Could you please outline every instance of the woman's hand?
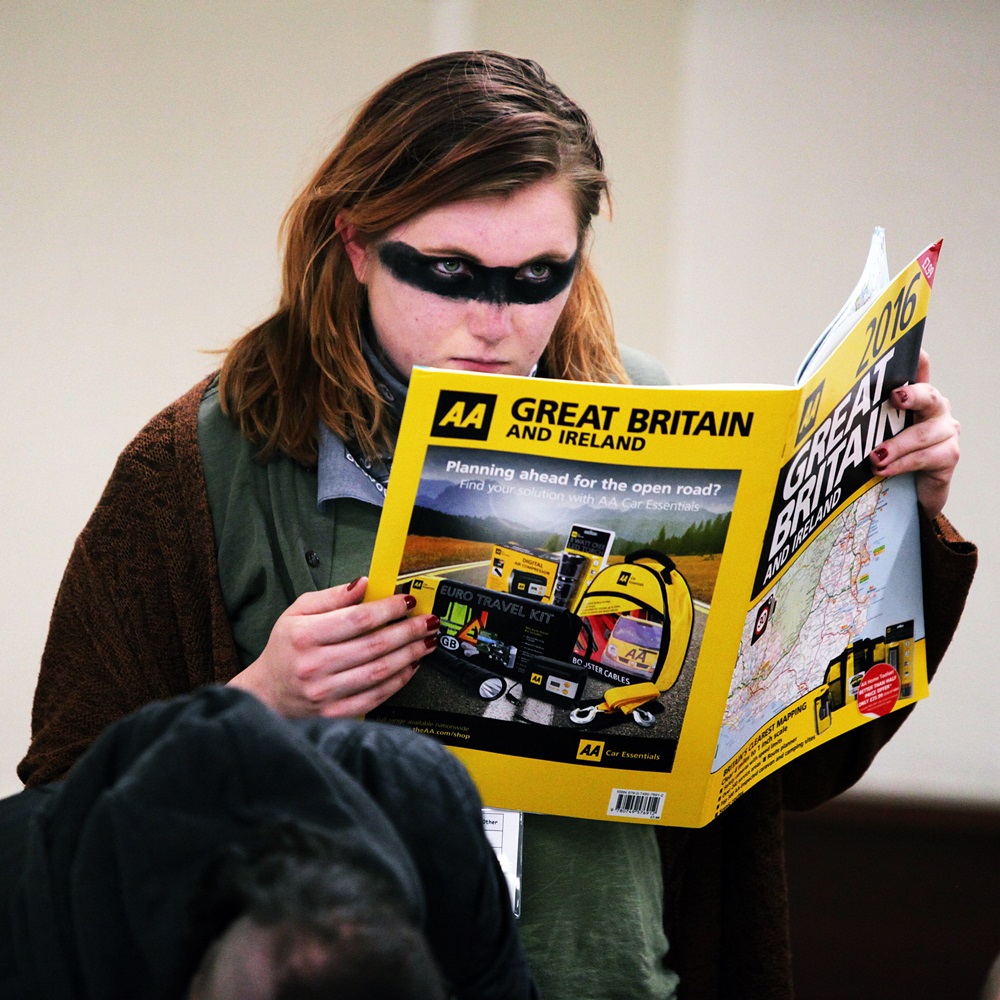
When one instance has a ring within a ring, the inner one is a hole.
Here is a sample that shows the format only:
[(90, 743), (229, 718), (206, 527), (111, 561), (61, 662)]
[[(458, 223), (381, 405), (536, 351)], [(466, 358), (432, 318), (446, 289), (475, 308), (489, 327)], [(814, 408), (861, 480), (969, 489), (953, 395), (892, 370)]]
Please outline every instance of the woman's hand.
[(301, 595), (276, 621), (262, 655), (228, 683), (249, 691), (285, 717), (326, 716), (358, 716), (372, 710), (396, 692), (412, 677), (422, 657), (436, 647), (439, 622), (433, 614), (407, 618), (415, 603), (410, 595), (396, 595), (366, 604), (361, 603), (368, 580), (363, 577), (349, 584)]
[(933, 518), (943, 510), (948, 495), (951, 479), (960, 454), (959, 443), (960, 425), (951, 414), (949, 401), (929, 384), (930, 364), (926, 353), (921, 350), (916, 382), (894, 390), (891, 400), (898, 408), (913, 411), (916, 420), (913, 424), (875, 449), (871, 456), (873, 472), (880, 476), (891, 476), (902, 472), (915, 471), (918, 499), (927, 514)]

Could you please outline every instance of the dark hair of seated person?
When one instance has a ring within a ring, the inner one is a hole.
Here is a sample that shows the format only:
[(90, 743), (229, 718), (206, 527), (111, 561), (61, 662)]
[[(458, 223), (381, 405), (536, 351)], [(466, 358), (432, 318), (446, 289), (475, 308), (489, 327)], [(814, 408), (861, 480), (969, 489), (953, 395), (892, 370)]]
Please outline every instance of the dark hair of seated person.
[(398, 901), (384, 879), (345, 856), (331, 839), (286, 822), (266, 829), (254, 848), (233, 848), (210, 869), (193, 907), (193, 941), (208, 942), (190, 986), (189, 1000), (325, 1000), (334, 996), (341, 1000), (377, 997), (387, 1000), (446, 1000), (445, 985), (423, 934)]

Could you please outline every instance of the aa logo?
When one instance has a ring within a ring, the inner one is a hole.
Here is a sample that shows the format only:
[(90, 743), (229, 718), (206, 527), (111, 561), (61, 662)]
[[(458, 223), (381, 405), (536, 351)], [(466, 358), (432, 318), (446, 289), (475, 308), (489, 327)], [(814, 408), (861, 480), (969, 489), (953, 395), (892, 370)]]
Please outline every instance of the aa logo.
[(818, 413), (823, 389), (825, 385), (825, 379), (816, 388), (805, 401), (796, 438), (796, 447), (815, 426)]
[(578, 760), (593, 762), (599, 762), (602, 758), (605, 745), (603, 741), (581, 740), (578, 749), (576, 756)]
[(620, 586), (627, 586), (630, 580), (631, 576), (631, 572), (627, 570), (623, 570), (619, 575), (616, 583)]
[(495, 394), (472, 393), (449, 390), (442, 390), (439, 395), (431, 432), (432, 436), (485, 441), (488, 437), (492, 418), (497, 398)]

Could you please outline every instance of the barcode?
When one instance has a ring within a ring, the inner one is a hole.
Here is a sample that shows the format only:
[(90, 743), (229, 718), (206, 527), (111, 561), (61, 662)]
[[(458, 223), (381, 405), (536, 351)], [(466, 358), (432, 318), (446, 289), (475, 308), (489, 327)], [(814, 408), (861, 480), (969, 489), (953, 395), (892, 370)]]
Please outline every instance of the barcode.
[(629, 816), (655, 819), (660, 820), (665, 799), (665, 793), (657, 792), (613, 789), (611, 795), (607, 812), (607, 816)]

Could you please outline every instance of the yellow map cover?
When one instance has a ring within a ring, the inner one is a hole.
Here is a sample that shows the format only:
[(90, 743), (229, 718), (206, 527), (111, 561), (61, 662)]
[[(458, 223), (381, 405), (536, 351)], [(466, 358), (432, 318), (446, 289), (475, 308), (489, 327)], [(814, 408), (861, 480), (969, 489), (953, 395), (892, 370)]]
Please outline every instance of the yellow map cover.
[(858, 318), (816, 371), (795, 386), (623, 387), (417, 368), (412, 376), (370, 575), (369, 600), (405, 588), (442, 619), (441, 645), (400, 693), (369, 716), (427, 732), (451, 747), (473, 774), (487, 806), (581, 817), (688, 826), (703, 826), (758, 780), (803, 752), (927, 694), (916, 499), (912, 477), (872, 477), (867, 455), (904, 426), (907, 416), (888, 402), (892, 389), (914, 378), (940, 242), (929, 248), (857, 310)]

